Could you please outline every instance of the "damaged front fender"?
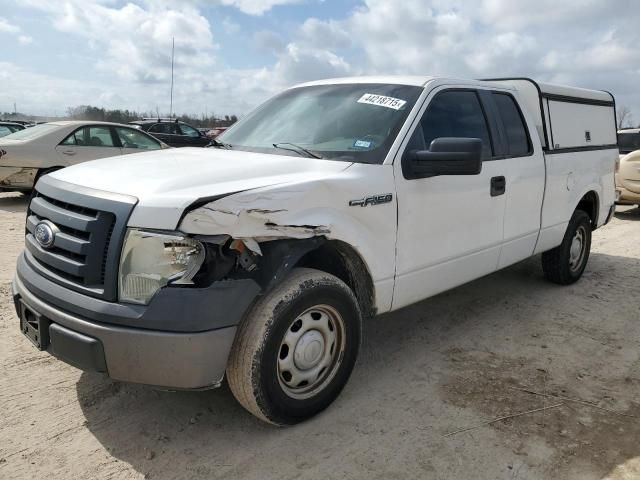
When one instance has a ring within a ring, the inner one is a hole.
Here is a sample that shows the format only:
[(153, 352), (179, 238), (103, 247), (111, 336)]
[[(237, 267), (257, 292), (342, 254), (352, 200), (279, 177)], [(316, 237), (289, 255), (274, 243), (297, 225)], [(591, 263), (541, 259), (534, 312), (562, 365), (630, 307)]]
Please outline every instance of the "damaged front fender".
[(252, 239), (258, 242), (287, 238), (303, 239), (330, 234), (330, 225), (313, 225), (292, 223), (287, 217), (288, 211), (284, 209), (278, 209), (256, 208), (231, 210), (217, 207), (212, 203), (199, 207), (186, 215), (181, 224), (181, 231), (197, 234), (209, 234), (213, 232), (222, 232), (238, 239)]

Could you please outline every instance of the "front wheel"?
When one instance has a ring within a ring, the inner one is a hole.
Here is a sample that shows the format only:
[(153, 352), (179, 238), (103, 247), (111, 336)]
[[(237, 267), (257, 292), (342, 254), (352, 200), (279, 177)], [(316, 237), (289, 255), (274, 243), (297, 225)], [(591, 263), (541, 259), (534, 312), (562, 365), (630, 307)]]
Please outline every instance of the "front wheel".
[(247, 410), (259, 418), (275, 425), (295, 424), (311, 417), (328, 407), (343, 389), (354, 367), (361, 340), (361, 316), (356, 298), (350, 288), (335, 276), (313, 269), (297, 268), (278, 286), (259, 300), (239, 328), (231, 352), (227, 369), (228, 382), (235, 397)]
[(592, 229), (591, 221), (587, 213), (581, 210), (576, 210), (573, 215), (569, 223), (561, 245), (542, 254), (542, 265), (544, 273), (547, 279), (555, 283), (563, 285), (568, 285), (577, 281), (582, 275), (587, 264), (590, 252)]

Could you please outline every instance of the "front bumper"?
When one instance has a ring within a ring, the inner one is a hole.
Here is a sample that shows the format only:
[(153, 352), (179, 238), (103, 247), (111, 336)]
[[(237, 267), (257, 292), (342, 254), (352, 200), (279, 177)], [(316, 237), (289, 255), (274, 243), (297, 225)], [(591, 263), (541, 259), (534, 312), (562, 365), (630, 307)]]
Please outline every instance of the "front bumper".
[[(44, 319), (50, 343), (45, 350), (66, 362), (84, 370), (105, 372), (115, 380), (178, 389), (202, 389), (216, 387), (223, 378), (229, 353), (235, 336), (236, 327), (250, 302), (257, 296), (258, 288), (252, 289), (242, 282), (234, 287), (247, 298), (244, 308), (213, 311), (207, 301), (211, 298), (233, 297), (233, 291), (228, 288), (216, 293), (208, 289), (198, 289), (208, 299), (204, 303), (187, 295), (192, 289), (173, 289), (169, 300), (179, 303), (171, 307), (165, 300), (159, 304), (167, 311), (186, 319), (194, 331), (172, 331), (148, 328), (152, 321), (147, 313), (160, 311), (151, 304), (139, 315), (133, 315), (126, 305), (102, 301), (68, 290), (36, 274), (25, 260), (24, 255), (19, 258), (17, 272), (13, 282), (13, 295), (18, 315), (24, 317), (24, 308), (31, 314)], [(201, 325), (211, 325), (210, 317), (219, 319), (225, 313), (230, 315), (221, 327), (202, 331), (193, 322), (200, 320)], [(137, 321), (146, 327), (137, 329)], [(133, 311), (138, 314), (140, 310), (138, 305)], [(162, 321), (158, 325), (172, 326)], [(85, 300), (81, 306), (79, 299)]]
[(0, 169), (0, 191), (29, 191), (33, 189), (38, 169), (36, 168), (11, 167), (3, 166)]

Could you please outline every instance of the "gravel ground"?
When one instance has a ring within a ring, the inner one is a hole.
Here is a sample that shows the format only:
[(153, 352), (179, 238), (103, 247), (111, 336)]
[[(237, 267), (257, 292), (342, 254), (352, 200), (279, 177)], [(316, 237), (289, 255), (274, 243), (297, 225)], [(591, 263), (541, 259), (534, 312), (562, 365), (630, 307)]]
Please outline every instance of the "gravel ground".
[[(562, 288), (544, 281), (538, 257), (366, 324), (362, 355), (344, 393), (324, 414), (295, 428), (279, 429), (263, 424), (238, 407), (227, 386), (208, 392), (163, 392), (140, 386), (115, 383), (100, 375), (81, 372), (35, 350), (20, 333), (10, 297), (10, 280), (22, 245), (25, 199), (18, 195), (0, 193), (0, 406), (0, 478), (99, 478), (191, 478), (292, 479), (296, 478), (379, 479), (638, 479), (640, 473), (640, 209), (620, 208), (611, 224), (595, 232), (591, 259), (581, 282)], [(494, 419), (533, 410), (538, 411), (490, 423)]]

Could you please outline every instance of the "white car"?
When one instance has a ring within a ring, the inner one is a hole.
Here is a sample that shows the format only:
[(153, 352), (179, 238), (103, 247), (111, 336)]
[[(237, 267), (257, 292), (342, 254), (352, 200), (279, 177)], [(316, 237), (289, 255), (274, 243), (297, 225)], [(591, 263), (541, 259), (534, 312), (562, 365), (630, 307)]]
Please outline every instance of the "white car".
[(25, 251), (19, 258), (12, 290), (23, 333), (39, 348), (85, 370), (105, 372), (113, 379), (176, 389), (200, 389), (218, 386), (226, 374), (231, 391), (245, 408), (263, 420), (279, 425), (300, 422), (327, 407), (342, 390), (356, 362), (364, 320), (374, 315), (396, 310), (541, 253), (543, 270), (548, 279), (563, 286), (579, 280), (588, 263), (592, 231), (608, 222), (614, 211), (614, 166), (618, 155), (613, 97), (605, 92), (537, 83), (526, 79), (478, 81), (423, 77), (367, 77), (318, 81), (288, 89), (243, 118), (206, 149), (186, 148), (86, 163), (45, 176), (37, 183), (26, 223)]
[(620, 155), (616, 170), (616, 200), (619, 205), (636, 205), (640, 207), (640, 128), (618, 130), (618, 143)]
[(91, 160), (165, 148), (169, 148), (166, 144), (139, 129), (126, 125), (104, 122), (74, 121), (61, 121), (37, 125), (0, 138), (0, 191), (30, 191), (39, 177), (61, 168)]

